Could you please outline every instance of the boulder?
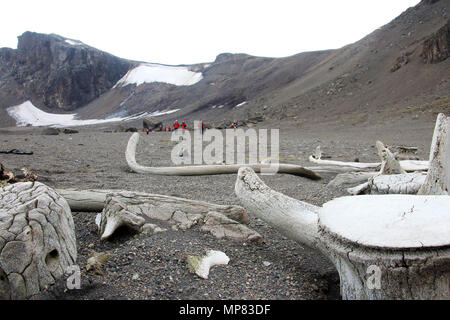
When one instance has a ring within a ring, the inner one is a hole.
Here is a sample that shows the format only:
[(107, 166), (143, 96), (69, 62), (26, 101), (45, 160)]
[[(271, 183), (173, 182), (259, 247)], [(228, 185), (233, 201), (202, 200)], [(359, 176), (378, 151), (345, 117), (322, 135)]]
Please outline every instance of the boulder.
[(144, 129), (150, 128), (150, 127), (154, 129), (158, 127), (160, 125), (162, 125), (162, 121), (159, 120), (153, 117), (147, 117), (143, 119), (143, 125)]

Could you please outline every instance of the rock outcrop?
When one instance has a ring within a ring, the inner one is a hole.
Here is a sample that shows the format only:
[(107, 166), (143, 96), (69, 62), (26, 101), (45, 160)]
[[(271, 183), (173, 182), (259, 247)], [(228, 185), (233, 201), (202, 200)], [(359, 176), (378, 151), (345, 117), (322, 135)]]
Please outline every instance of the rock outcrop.
[(19, 97), (31, 99), (36, 106), (43, 108), (70, 110), (80, 107), (95, 99), (108, 90), (127, 72), (132, 65), (130, 61), (119, 58), (91, 47), (79, 41), (72, 40), (53, 34), (49, 35), (30, 32), (26, 32), (18, 37), (18, 46), (16, 50), (8, 48), (0, 48), (0, 88), (2, 92), (0, 98), (8, 101), (19, 99), (16, 103), (22, 102)]
[(447, 20), (446, 24), (436, 32), (429, 37), (423, 44), (423, 50), (421, 55), (425, 63), (436, 63), (446, 60), (450, 55), (450, 20)]

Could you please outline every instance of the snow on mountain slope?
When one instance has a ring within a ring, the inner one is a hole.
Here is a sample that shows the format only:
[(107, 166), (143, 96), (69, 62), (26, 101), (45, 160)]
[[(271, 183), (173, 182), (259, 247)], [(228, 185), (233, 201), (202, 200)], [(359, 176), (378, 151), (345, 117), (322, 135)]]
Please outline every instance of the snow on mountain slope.
[(175, 112), (179, 110), (177, 109), (165, 111), (157, 111), (152, 113), (146, 112), (123, 117), (116, 117), (105, 119), (88, 119), (86, 120), (76, 119), (77, 114), (54, 114), (45, 112), (35, 107), (29, 100), (21, 104), (11, 107), (7, 109), (8, 114), (16, 120), (16, 126), (23, 126), (29, 125), (36, 126), (49, 126), (58, 127), (79, 126), (105, 123), (110, 122), (117, 122), (126, 120), (130, 120), (142, 118), (149, 116), (158, 116)]
[(156, 64), (142, 63), (137, 67), (128, 71), (126, 75), (119, 80), (114, 87), (123, 86), (130, 84), (135, 84), (138, 86), (144, 83), (159, 82), (167, 83), (179, 86), (185, 86), (192, 85), (203, 79), (202, 73), (200, 73), (189, 71), (187, 67), (169, 66)]

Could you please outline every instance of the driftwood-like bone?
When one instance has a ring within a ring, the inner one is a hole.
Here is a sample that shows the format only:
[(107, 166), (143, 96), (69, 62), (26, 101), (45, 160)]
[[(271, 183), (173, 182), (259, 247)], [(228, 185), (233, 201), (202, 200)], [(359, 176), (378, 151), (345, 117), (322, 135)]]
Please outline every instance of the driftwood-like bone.
[(151, 225), (146, 221), (149, 219), (163, 221), (172, 224), (175, 229), (185, 230), (196, 224), (202, 224), (202, 231), (209, 232), (219, 238), (228, 238), (243, 241), (257, 241), (262, 237), (256, 232), (243, 225), (248, 222), (248, 216), (246, 210), (240, 206), (215, 204), (206, 202), (170, 196), (120, 190), (103, 190), (93, 189), (87, 190), (65, 189), (58, 189), (58, 193), (65, 198), (73, 211), (88, 211), (101, 212), (98, 222), (101, 239), (108, 239), (120, 226), (125, 226), (137, 232), (145, 231)]
[(428, 196), (394, 195), (345, 197), (336, 199), (327, 203), (321, 208), (290, 198), (267, 187), (251, 168), (242, 168), (238, 174), (235, 187), (236, 194), (248, 212), (267, 222), (289, 238), (322, 252), (335, 265), (340, 277), (341, 294), (343, 299), (450, 299), (448, 287), (450, 280), (450, 216), (447, 211), (450, 206), (450, 196)]
[(136, 153), (136, 148), (139, 141), (139, 133), (133, 133), (128, 142), (125, 155), (126, 156), (126, 160), (131, 170), (137, 173), (142, 173), (160, 175), (178, 175), (182, 176), (201, 175), (205, 175), (226, 174), (235, 173), (242, 167), (252, 167), (256, 172), (260, 172), (265, 169), (269, 172), (280, 173), (286, 173), (301, 176), (315, 180), (321, 179), (321, 176), (317, 173), (309, 169), (297, 165), (287, 164), (273, 164), (269, 163), (265, 164), (237, 164), (233, 165), (229, 164), (221, 165), (207, 165), (189, 166), (167, 167), (150, 167), (139, 165), (136, 161), (135, 155)]
[(40, 182), (19, 182), (0, 189), (0, 299), (25, 299), (35, 295), (59, 278), (65, 273), (67, 268), (75, 264), (77, 256), (75, 229), (70, 209), (66, 201), (50, 188)]
[(419, 194), (437, 194), (450, 195), (450, 122), (450, 118), (441, 113), (438, 115), (432, 141), (430, 153), (430, 167), (425, 182), (419, 191)]

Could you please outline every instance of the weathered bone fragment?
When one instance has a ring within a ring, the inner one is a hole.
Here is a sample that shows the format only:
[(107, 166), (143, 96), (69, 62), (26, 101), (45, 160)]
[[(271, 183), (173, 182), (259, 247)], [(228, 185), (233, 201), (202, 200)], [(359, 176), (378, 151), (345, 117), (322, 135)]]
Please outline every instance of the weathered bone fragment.
[(425, 181), (426, 173), (424, 172), (416, 172), (414, 173), (395, 174), (385, 175), (377, 175), (370, 178), (369, 177), (368, 182), (346, 190), (352, 195), (362, 194), (416, 194)]
[(376, 146), (378, 153), (379, 157), (380, 157), (382, 162), (381, 165), (380, 174), (384, 175), (395, 174), (403, 174), (407, 172), (402, 168), (400, 164), (395, 158), (391, 151), (380, 141), (376, 141)]
[(50, 188), (40, 182), (19, 182), (0, 189), (0, 299), (25, 299), (34, 296), (63, 276), (67, 268), (76, 263), (77, 253), (74, 223), (69, 206), (65, 200)]
[[(151, 228), (147, 220), (155, 220), (164, 221), (172, 225), (175, 230), (186, 230), (197, 224), (203, 224), (206, 216), (210, 213), (215, 212), (222, 215), (239, 226), (227, 226), (228, 231), (224, 236), (233, 238), (238, 235), (230, 231), (234, 228), (249, 232), (248, 237), (252, 238), (252, 233), (240, 223), (248, 223), (248, 216), (246, 210), (239, 206), (231, 205), (219, 205), (206, 202), (162, 195), (115, 190), (58, 190), (59, 194), (66, 198), (74, 211), (89, 210), (93, 211), (104, 210), (95, 218), (102, 239), (107, 239), (120, 227), (126, 227), (137, 232), (150, 231)], [(163, 228), (151, 232), (160, 232)], [(218, 229), (214, 234), (220, 234)], [(214, 228), (210, 224), (211, 232)], [(217, 229), (224, 227), (217, 225)], [(79, 200), (84, 198), (84, 202)]]
[(210, 211), (216, 211), (224, 214), (231, 219), (244, 223), (248, 223), (248, 216), (246, 210), (239, 206), (233, 205), (221, 205), (202, 201), (194, 200), (171, 196), (147, 193), (122, 190), (113, 190), (91, 189), (84, 190), (72, 189), (57, 189), (56, 191), (65, 198), (73, 212), (102, 212), (105, 206), (105, 202), (108, 195), (112, 195), (122, 203), (135, 206), (146, 205), (146, 206), (158, 208), (158, 207), (167, 208), (166, 212), (172, 210), (169, 215), (173, 212), (177, 210), (193, 214), (205, 214)]
[(200, 277), (204, 279), (208, 279), (210, 268), (217, 265), (227, 265), (230, 259), (224, 252), (216, 250), (209, 250), (204, 256), (196, 255), (187, 255), (186, 260), (187, 265), (190, 271), (196, 274)]
[(433, 135), (430, 153), (430, 167), (425, 182), (419, 191), (419, 194), (436, 194), (449, 195), (450, 183), (450, 119), (440, 112), (437, 118), (435, 129)]
[(379, 175), (379, 172), (347, 172), (345, 173), (337, 174), (334, 179), (329, 182), (327, 186), (330, 187), (339, 187), (345, 185), (352, 185), (363, 182), (367, 182), (369, 178)]
[(133, 133), (128, 142), (126, 152), (125, 151), (126, 160), (131, 170), (137, 173), (143, 173), (159, 175), (180, 175), (184, 176), (197, 175), (204, 175), (225, 174), (236, 173), (241, 167), (248, 166), (252, 167), (256, 172), (260, 172), (265, 169), (269, 172), (286, 173), (301, 176), (315, 180), (321, 179), (321, 176), (317, 173), (301, 166), (290, 164), (274, 164), (270, 163), (264, 164), (260, 163), (252, 164), (237, 164), (233, 165), (229, 164), (221, 165), (206, 165), (188, 166), (166, 167), (150, 167), (139, 165), (136, 161), (135, 155), (136, 153), (136, 148), (139, 141), (139, 133)]
[(108, 196), (106, 199), (105, 209), (103, 211), (101, 216), (99, 232), (101, 236), (101, 240), (107, 239), (120, 227), (127, 227), (136, 231), (136, 232), (140, 232), (142, 227), (146, 221), (143, 217), (135, 213), (128, 209), (126, 205), (121, 202), (116, 198), (112, 196)]
[(209, 212), (205, 217), (203, 226), (201, 227), (201, 231), (208, 232), (212, 233), (217, 239), (227, 238), (235, 240), (242, 241), (254, 242), (262, 240), (262, 236), (260, 234), (244, 225), (237, 222), (233, 220), (218, 212)]
[(89, 271), (93, 270), (95, 274), (100, 275), (104, 275), (103, 266), (107, 259), (115, 255), (113, 254), (100, 252), (98, 253), (94, 251), (93, 251), (89, 254), (89, 258), (87, 259), (86, 270)]
[(250, 168), (243, 168), (239, 170), (235, 188), (236, 194), (248, 211), (273, 226), (290, 239), (320, 251), (335, 265), (340, 277), (341, 294), (343, 299), (449, 299), (450, 267), (450, 216), (447, 211), (450, 206), (450, 196), (384, 195), (343, 197), (328, 202), (321, 208), (290, 198), (267, 187)]

